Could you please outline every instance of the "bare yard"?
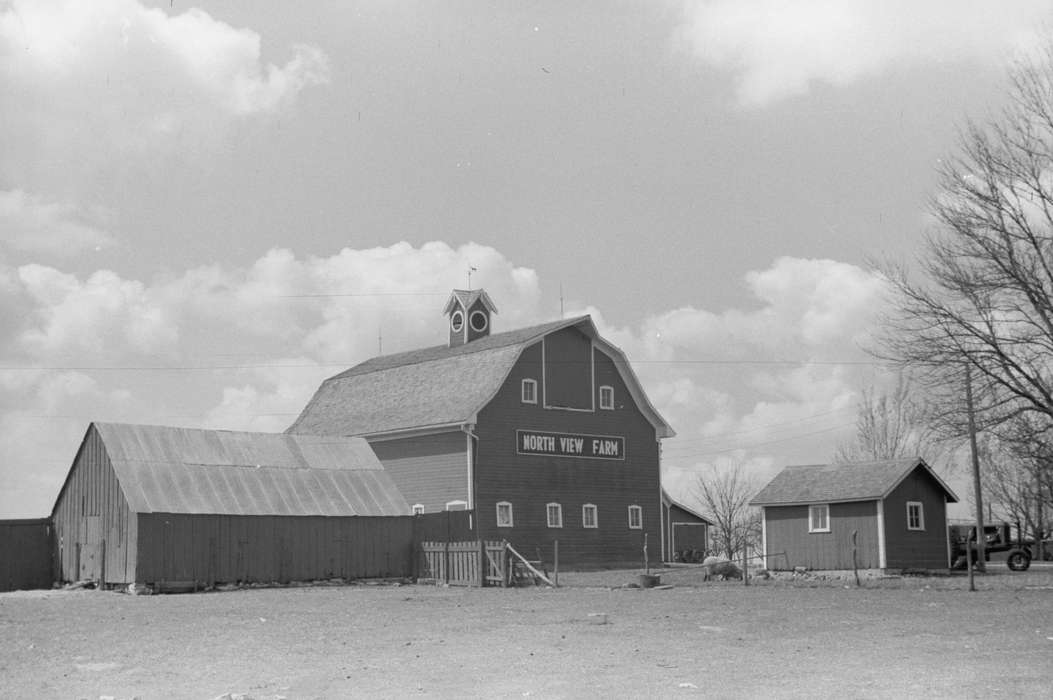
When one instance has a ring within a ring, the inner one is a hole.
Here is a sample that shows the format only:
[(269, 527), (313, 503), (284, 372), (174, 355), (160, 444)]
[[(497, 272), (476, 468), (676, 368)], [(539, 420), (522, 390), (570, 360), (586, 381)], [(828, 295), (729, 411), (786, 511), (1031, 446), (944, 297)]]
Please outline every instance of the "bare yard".
[(980, 592), (964, 591), (964, 578), (876, 580), (859, 589), (828, 580), (702, 583), (696, 569), (661, 572), (676, 587), (664, 590), (609, 588), (633, 580), (635, 572), (563, 575), (561, 589), (459, 589), (420, 585), (386, 586), (362, 585), (258, 589), (190, 595), (137, 596), (91, 590), (0, 593), (0, 696), (23, 698), (215, 698), (229, 692), (253, 698), (436, 697), (1044, 697), (1053, 697), (1053, 576), (1049, 570), (1017, 575), (994, 573), (980, 579)]

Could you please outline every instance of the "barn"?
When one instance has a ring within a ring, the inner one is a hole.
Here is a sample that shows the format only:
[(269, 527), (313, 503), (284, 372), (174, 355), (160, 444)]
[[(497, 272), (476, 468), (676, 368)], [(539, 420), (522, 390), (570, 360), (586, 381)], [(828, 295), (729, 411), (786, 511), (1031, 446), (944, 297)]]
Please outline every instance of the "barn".
[(205, 430), (95, 422), (89, 426), (52, 511), (56, 577), (62, 581), (95, 580), (110, 584), (143, 583), (174, 587), (222, 582), (285, 581), (340, 577), (406, 575), (411, 565), (413, 520), (409, 506), (368, 445), (363, 439)]
[(709, 535), (713, 522), (695, 510), (676, 500), (663, 490), (663, 520), (666, 529), (665, 536), (666, 548), (664, 554), (666, 561), (701, 561), (710, 548)]
[(749, 503), (762, 509), (764, 555), (769, 567), (776, 570), (800, 567), (817, 570), (844, 570), (853, 568), (853, 548), (858, 567), (866, 569), (944, 569), (950, 566), (946, 504), (958, 502), (956, 496), (923, 459), (910, 459), (822, 465), (789, 466), (782, 470)]
[(484, 290), (455, 290), (446, 303), (447, 344), (372, 358), (324, 381), (288, 432), (298, 434), (363, 437), (368, 441), (415, 513), (458, 509), (471, 510), (477, 539), (506, 539), (519, 550), (548, 557), (558, 539), (561, 565), (581, 567), (641, 565), (646, 534), (654, 561), (665, 551), (659, 441), (675, 434), (649, 401), (623, 352), (600, 336), (589, 315), (491, 334), (496, 307)]

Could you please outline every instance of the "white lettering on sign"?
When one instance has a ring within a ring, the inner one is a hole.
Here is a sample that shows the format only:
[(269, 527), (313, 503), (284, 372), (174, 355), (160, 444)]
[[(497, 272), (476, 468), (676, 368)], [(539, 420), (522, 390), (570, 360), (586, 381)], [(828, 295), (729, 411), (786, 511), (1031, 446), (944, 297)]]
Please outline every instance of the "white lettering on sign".
[(624, 461), (626, 457), (625, 438), (618, 436), (604, 436), (573, 434), (553, 432), (517, 430), (517, 451), (521, 454), (543, 455), (595, 459), (608, 459)]

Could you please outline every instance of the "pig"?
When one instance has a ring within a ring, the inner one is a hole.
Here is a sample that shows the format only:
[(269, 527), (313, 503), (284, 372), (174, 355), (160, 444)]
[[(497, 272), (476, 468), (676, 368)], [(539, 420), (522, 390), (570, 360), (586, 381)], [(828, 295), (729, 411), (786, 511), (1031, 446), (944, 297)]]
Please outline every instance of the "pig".
[(742, 580), (742, 571), (732, 562), (727, 560), (723, 560), (713, 556), (709, 556), (703, 561), (704, 579), (708, 581), (712, 577), (718, 576), (723, 580), (730, 578)]

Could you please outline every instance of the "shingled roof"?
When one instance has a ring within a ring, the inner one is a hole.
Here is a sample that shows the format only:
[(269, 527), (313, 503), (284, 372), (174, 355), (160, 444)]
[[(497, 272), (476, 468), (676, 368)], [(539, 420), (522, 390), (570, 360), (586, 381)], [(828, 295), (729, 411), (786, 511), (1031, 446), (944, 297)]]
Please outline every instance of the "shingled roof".
[(917, 468), (922, 468), (947, 493), (949, 502), (958, 502), (958, 498), (953, 492), (921, 458), (910, 459), (875, 461), (839, 464), (788, 466), (773, 478), (749, 503), (755, 506), (790, 505), (877, 500), (885, 498), (911, 473)]
[(551, 333), (575, 326), (591, 338), (596, 346), (614, 358), (626, 384), (644, 415), (654, 424), (660, 438), (675, 434), (649, 402), (623, 353), (600, 337), (588, 315), (490, 335), (455, 347), (443, 345), (370, 359), (324, 381), (288, 432), (303, 434), (343, 435), (366, 435), (474, 423), (477, 414), (496, 394), (524, 349)]
[(410, 507), (366, 441), (360, 438), (348, 438), (224, 431), (108, 423), (94, 423), (131, 511), (141, 513), (157, 512), (195, 514), (357, 516), (409, 515)]

